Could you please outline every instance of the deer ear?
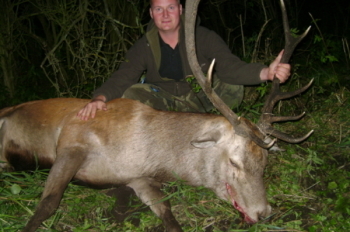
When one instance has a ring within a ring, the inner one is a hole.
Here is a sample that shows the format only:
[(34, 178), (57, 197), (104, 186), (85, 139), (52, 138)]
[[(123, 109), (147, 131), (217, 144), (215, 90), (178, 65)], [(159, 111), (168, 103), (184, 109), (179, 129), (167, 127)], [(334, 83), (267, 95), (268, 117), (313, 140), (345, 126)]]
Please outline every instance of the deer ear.
[(217, 144), (221, 142), (220, 140), (222, 137), (222, 133), (219, 131), (210, 131), (199, 137), (195, 139), (190, 142), (194, 147), (202, 149), (212, 147)]
[(205, 140), (201, 141), (191, 141), (191, 145), (195, 146), (194, 147), (202, 149), (207, 148), (214, 146), (217, 142), (214, 140)]

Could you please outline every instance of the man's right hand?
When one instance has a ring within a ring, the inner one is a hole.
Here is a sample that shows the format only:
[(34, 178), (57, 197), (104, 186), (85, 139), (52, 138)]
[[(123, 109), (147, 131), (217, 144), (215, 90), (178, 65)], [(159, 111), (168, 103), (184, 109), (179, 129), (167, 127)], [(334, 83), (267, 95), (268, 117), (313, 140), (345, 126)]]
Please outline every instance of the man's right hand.
[(82, 120), (83, 120), (87, 121), (90, 117), (93, 118), (95, 117), (97, 109), (98, 110), (107, 110), (107, 106), (105, 102), (106, 100), (107, 99), (103, 96), (99, 96), (95, 98), (77, 113), (77, 117), (78, 117)]

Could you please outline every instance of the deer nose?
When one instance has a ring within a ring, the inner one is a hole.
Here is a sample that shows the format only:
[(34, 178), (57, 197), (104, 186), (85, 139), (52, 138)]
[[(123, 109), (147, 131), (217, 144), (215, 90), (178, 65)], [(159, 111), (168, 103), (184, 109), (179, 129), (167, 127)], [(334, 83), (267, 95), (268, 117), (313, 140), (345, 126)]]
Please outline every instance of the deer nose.
[(263, 210), (259, 212), (258, 211), (258, 216), (259, 220), (265, 219), (267, 217), (271, 215), (272, 207), (269, 205), (267, 205), (264, 210)]

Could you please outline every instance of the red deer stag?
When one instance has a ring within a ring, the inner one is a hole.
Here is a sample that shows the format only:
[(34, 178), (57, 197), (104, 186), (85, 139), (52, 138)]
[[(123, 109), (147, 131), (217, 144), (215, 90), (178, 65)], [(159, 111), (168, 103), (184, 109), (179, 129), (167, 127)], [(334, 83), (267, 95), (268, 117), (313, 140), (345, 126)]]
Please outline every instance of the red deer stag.
[[(160, 201), (164, 196), (160, 189), (162, 183), (180, 178), (191, 186), (204, 186), (214, 191), (219, 198), (232, 202), (233, 206), (242, 213), (246, 222), (253, 223), (270, 214), (271, 208), (267, 202), (265, 188), (263, 182), (263, 171), (267, 161), (267, 148), (273, 145), (264, 143), (264, 135), (271, 135), (290, 142), (297, 142), (306, 138), (309, 134), (300, 139), (294, 139), (289, 136), (271, 129), (270, 123), (283, 119), (269, 116), (277, 99), (294, 96), (306, 88), (291, 94), (280, 93), (273, 95), (266, 105), (259, 128), (246, 119), (237, 117), (226, 105), (222, 104), (210, 87), (210, 77), (206, 82), (195, 59), (193, 28), (198, 1), (187, 0), (186, 14), (190, 21), (186, 26), (186, 32), (190, 37), (187, 42), (193, 72), (211, 100), (224, 116), (204, 114), (159, 111), (133, 100), (125, 99), (116, 99), (107, 103), (108, 111), (98, 112), (95, 118), (88, 121), (83, 121), (76, 117), (77, 111), (87, 104), (90, 100), (61, 98), (29, 102), (0, 110), (0, 158), (3, 168), (13, 168), (19, 170), (38, 167), (51, 169), (40, 201), (35, 212), (23, 230), (27, 232), (35, 231), (58, 207), (64, 191), (70, 181), (74, 179), (96, 187), (112, 187), (122, 185), (130, 186), (142, 201), (149, 206), (155, 214), (161, 218), (167, 231), (183, 231), (173, 215), (168, 201)], [(297, 119), (289, 116), (286, 120)]]

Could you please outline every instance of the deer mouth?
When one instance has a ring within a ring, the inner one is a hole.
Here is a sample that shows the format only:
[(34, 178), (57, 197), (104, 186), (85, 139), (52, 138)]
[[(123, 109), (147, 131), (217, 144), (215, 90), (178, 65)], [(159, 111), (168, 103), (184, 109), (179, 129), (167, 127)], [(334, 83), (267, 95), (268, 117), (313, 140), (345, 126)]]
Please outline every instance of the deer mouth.
[(226, 185), (226, 189), (228, 194), (229, 194), (231, 202), (235, 209), (239, 211), (242, 215), (244, 219), (245, 222), (249, 224), (253, 224), (257, 222), (257, 221), (251, 218), (237, 202), (234, 198), (234, 194), (235, 195), (231, 187), (227, 182)]

